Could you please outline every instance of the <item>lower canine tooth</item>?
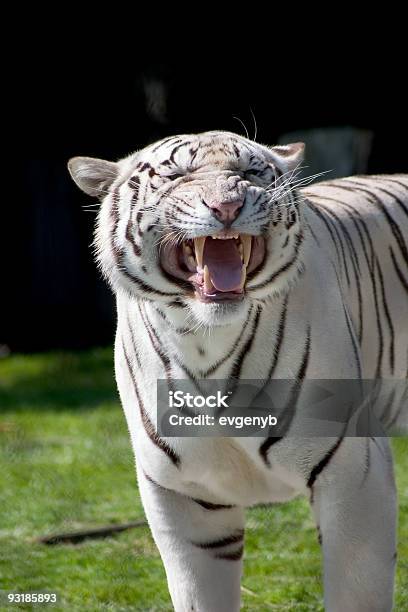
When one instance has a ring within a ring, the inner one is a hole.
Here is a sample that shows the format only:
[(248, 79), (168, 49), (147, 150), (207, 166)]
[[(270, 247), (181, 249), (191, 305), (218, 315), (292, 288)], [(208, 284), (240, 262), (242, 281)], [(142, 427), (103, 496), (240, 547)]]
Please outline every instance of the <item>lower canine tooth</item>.
[(241, 242), (243, 246), (243, 256), (244, 266), (246, 267), (248, 264), (250, 258), (251, 252), (251, 245), (252, 237), (249, 235), (241, 234)]
[(207, 293), (211, 293), (212, 289), (212, 285), (210, 275), (209, 270), (207, 265), (205, 265), (204, 270), (204, 292)]
[(246, 276), (246, 265), (243, 265), (242, 269), (240, 285), (240, 288), (243, 289), (245, 284)]

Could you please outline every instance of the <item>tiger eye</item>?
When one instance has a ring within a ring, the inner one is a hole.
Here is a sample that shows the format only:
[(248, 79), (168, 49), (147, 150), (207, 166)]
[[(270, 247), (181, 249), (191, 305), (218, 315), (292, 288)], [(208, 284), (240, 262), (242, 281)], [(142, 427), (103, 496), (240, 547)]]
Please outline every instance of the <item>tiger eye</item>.
[(262, 176), (262, 175), (264, 171), (262, 170), (255, 169), (252, 169), (245, 171), (245, 175), (252, 175), (258, 177)]

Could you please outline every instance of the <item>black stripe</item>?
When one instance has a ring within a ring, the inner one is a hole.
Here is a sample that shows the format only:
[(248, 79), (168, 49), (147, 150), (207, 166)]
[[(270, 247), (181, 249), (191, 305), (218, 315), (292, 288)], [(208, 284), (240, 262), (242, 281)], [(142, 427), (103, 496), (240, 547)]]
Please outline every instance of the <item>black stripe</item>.
[[(408, 250), (403, 236), (400, 229), (395, 221), (383, 203), (373, 192), (368, 189), (362, 188), (360, 184), (353, 181), (349, 179), (346, 180), (356, 186), (350, 190), (357, 190), (362, 192), (366, 194), (366, 198), (374, 204), (380, 209), (387, 221), (393, 235), (401, 251), (402, 255), (408, 266)], [(340, 187), (344, 189), (346, 187), (342, 186)]]
[(370, 178), (374, 180), (384, 180), (387, 182), (395, 183), (402, 187), (406, 190), (408, 191), (408, 183), (404, 183), (397, 179), (396, 176), (402, 179), (404, 179), (408, 180), (408, 175), (406, 174), (402, 175), (396, 174), (392, 175), (380, 175), (382, 176), (375, 175), (371, 175)]
[(206, 378), (212, 374), (222, 365), (233, 355), (241, 340), (243, 336), (245, 330), (249, 322), (253, 309), (253, 304), (251, 304), (247, 317), (239, 333), (239, 335), (236, 339), (231, 349), (227, 351), (224, 357), (211, 366), (206, 370), (200, 372), (200, 378)]
[(280, 430), (283, 425), (283, 437), (288, 432), (296, 411), (298, 399), (302, 388), (302, 383), (305, 378), (310, 359), (311, 345), (311, 328), (308, 324), (306, 340), (304, 347), (302, 359), (297, 373), (295, 377), (295, 381), (291, 389), (289, 397), (281, 413), (283, 418), (280, 422)]
[(301, 384), (305, 377), (310, 358), (311, 338), (311, 329), (309, 324), (307, 330), (306, 339), (304, 347), (302, 359), (296, 376), (294, 385), (292, 387), (289, 398), (281, 412), (284, 416), (283, 421), (283, 435), (279, 437), (275, 436), (269, 436), (264, 440), (259, 449), (259, 453), (267, 466), (270, 467), (268, 452), (271, 446), (283, 439), (289, 429), (296, 409), (296, 405), (301, 391)]
[[(201, 388), (198, 382), (194, 373), (184, 364), (180, 360), (177, 355), (173, 354), (172, 358), (175, 363), (181, 368), (193, 385), (196, 391), (201, 395), (205, 395), (205, 391)], [(190, 416), (194, 416), (196, 415), (193, 409), (188, 408), (184, 405), (182, 409), (183, 414)], [(173, 384), (171, 382), (171, 388), (173, 388)]]
[[(393, 199), (400, 207), (407, 217), (408, 217), (408, 208), (404, 203), (398, 196), (384, 188), (375, 186), (375, 188), (380, 191), (384, 193)], [(408, 189), (407, 185), (405, 188)]]
[(407, 393), (408, 387), (407, 389), (404, 393), (402, 399), (401, 397), (400, 402), (394, 415), (389, 423), (387, 424), (390, 429), (396, 424), (402, 412), (402, 411), (406, 409)]
[[(327, 211), (324, 207), (325, 215), (322, 210), (318, 208), (319, 204), (316, 204), (309, 200), (308, 199), (307, 203), (312, 211), (322, 220), (326, 228), (329, 233), (335, 247), (336, 252), (339, 263), (344, 269), (347, 283), (350, 287), (350, 278), (345, 255), (344, 248), (339, 231), (337, 227), (333, 222), (327, 215)], [(341, 256), (337, 246), (337, 242), (338, 241), (341, 251)], [(334, 232), (338, 238), (336, 242), (335, 236), (334, 238)], [(343, 260), (343, 264), (341, 263)]]
[(241, 529), (232, 535), (216, 540), (208, 542), (192, 542), (193, 545), (199, 548), (207, 550), (212, 549), (219, 548), (233, 544), (242, 542), (244, 537), (244, 531), (245, 530)]
[[(167, 354), (162, 349), (160, 340), (155, 330), (148, 317), (147, 312), (143, 313), (143, 305), (138, 301), (138, 308), (153, 348), (158, 356), (163, 365), (168, 385), (168, 389), (174, 391), (174, 385), (171, 361)], [(176, 355), (173, 355), (173, 360), (178, 363), (179, 366), (183, 368), (184, 372), (188, 375), (191, 381), (193, 382), (196, 389), (199, 393), (203, 394), (203, 391), (196, 383), (194, 375), (180, 363)], [(183, 408), (183, 413), (188, 416), (195, 416), (194, 411), (186, 407)]]
[(113, 227), (110, 236), (111, 251), (117, 267), (118, 271), (126, 277), (140, 289), (150, 295), (171, 296), (177, 296), (177, 293), (163, 292), (148, 285), (138, 277), (129, 272), (124, 261), (125, 254), (122, 248), (118, 248), (115, 243), (115, 238), (119, 220), (119, 212), (118, 208), (119, 200), (119, 193), (120, 185), (113, 190), (112, 199), (113, 204), (111, 208), (111, 218), (113, 222)]
[(172, 163), (175, 163), (174, 157), (176, 152), (182, 147), (185, 146), (189, 145), (192, 143), (189, 141), (187, 142), (182, 142), (176, 146), (174, 146), (171, 152), (169, 157), (169, 161)]
[(218, 510), (231, 509), (236, 507), (237, 506), (230, 505), (216, 504), (199, 499), (193, 498), (194, 503), (195, 502), (207, 510), (217, 511)]
[(381, 415), (381, 419), (380, 419), (385, 428), (388, 428), (392, 418), (392, 414), (391, 410), (395, 399), (395, 389), (393, 389), (389, 396), (382, 413)]
[(344, 203), (344, 205), (352, 210), (365, 233), (370, 248), (371, 262), (366, 250), (363, 239), (360, 234), (361, 241), (362, 239), (363, 251), (365, 256), (370, 277), (373, 295), (379, 343), (379, 348), (377, 358), (377, 363), (376, 367), (375, 378), (381, 377), (381, 366), (383, 351), (383, 332), (381, 323), (381, 319), (379, 307), (379, 302), (377, 292), (376, 267), (375, 261), (376, 257), (374, 247), (369, 230), (363, 218), (358, 211), (352, 205)]
[(190, 328), (190, 329), (183, 327), (174, 327), (172, 323), (167, 317), (163, 311), (158, 307), (154, 308), (161, 318), (162, 318), (172, 331), (178, 334), (183, 335), (187, 335), (192, 333), (194, 329)]
[[(350, 277), (344, 245), (343, 241), (343, 237), (335, 221), (334, 221), (329, 214), (327, 218), (328, 223), (332, 226), (338, 239), (342, 255), (343, 264), (345, 272), (347, 283), (350, 287)], [(326, 212), (327, 214), (327, 209)]]
[[(371, 281), (376, 315), (376, 320), (379, 343), (379, 349), (378, 351), (375, 378), (379, 377), (381, 373), (381, 364), (383, 352), (383, 333), (381, 324), (381, 320), (378, 301), (375, 260), (375, 253), (373, 244), (369, 230), (363, 218), (357, 209), (356, 209), (350, 204), (339, 201), (339, 203), (352, 210), (354, 215), (359, 221), (364, 232), (370, 247), (371, 259), (371, 263), (360, 232), (360, 239), (362, 240), (363, 250), (366, 260)], [(343, 186), (342, 188), (348, 191), (354, 192), (353, 188)]]
[(325, 216), (315, 203), (308, 199), (306, 202), (312, 212), (316, 214), (324, 224), (327, 230), (334, 245), (339, 265), (341, 266), (341, 256), (338, 247), (337, 242), (334, 236), (332, 229), (329, 224)]
[(129, 313), (127, 313), (127, 323), (128, 329), (131, 339), (133, 354), (136, 360), (137, 365), (140, 370), (141, 367), (141, 361), (138, 353), (136, 347), (136, 343), (132, 325), (130, 320)]
[[(315, 196), (317, 197), (336, 202), (346, 208), (350, 209), (353, 212), (349, 212), (354, 222), (354, 218), (358, 220), (361, 226), (364, 231), (368, 244), (369, 242), (372, 259), (374, 256), (374, 248), (369, 230), (365, 221), (358, 209), (357, 209), (348, 202), (344, 202), (340, 200), (326, 196)], [(361, 233), (359, 230), (359, 234), (362, 241), (362, 245), (365, 256), (367, 263), (368, 268), (371, 273), (374, 268), (374, 263), (370, 261), (366, 250), (364, 241), (361, 237)], [(346, 187), (342, 186), (341, 188), (349, 192), (354, 192), (354, 188)], [(334, 186), (332, 185), (326, 185), (329, 186)]]
[(170, 382), (172, 380), (171, 371), (171, 363), (169, 358), (162, 350), (160, 345), (160, 341), (154, 328), (151, 324), (148, 318), (146, 312), (146, 317), (144, 316), (142, 306), (140, 302), (138, 302), (138, 308), (143, 322), (146, 330), (148, 334), (153, 348), (158, 356), (164, 367), (167, 380)]
[(350, 234), (346, 226), (340, 218), (329, 208), (320, 205), (328, 214), (332, 215), (340, 227), (346, 238), (346, 245), (348, 245), (350, 255), (350, 259), (352, 264), (357, 292), (358, 310), (358, 322), (359, 320), (358, 336), (359, 344), (362, 340), (363, 326), (362, 297), (360, 280), (361, 272), (360, 264), (357, 252), (356, 251)]
[[(349, 217), (353, 224), (358, 234), (367, 265), (368, 270), (372, 278), (372, 267), (368, 255), (363, 235), (359, 225), (358, 220), (362, 220), (361, 217), (353, 207), (347, 203), (337, 199), (324, 196), (318, 196), (316, 197), (335, 202), (343, 207), (345, 212)], [(362, 309), (362, 304), (361, 287), (360, 289), (358, 298), (359, 302), (359, 325), (358, 336), (360, 345), (362, 342), (364, 331), (364, 325)], [(357, 284), (360, 288), (360, 279)], [(368, 230), (366, 227), (366, 231), (368, 234)]]
[(408, 279), (405, 279), (395, 257), (392, 247), (390, 246), (389, 248), (392, 261), (397, 275), (402, 285), (408, 294)]
[[(407, 191), (408, 191), (408, 185), (405, 184), (395, 179), (391, 176), (385, 175), (381, 176), (372, 175), (365, 177), (353, 176), (351, 182), (355, 182), (355, 179), (366, 178), (372, 181), (383, 184), (381, 187), (377, 185), (369, 185), (371, 189), (375, 189), (384, 193), (396, 201), (406, 215), (408, 216), (408, 209), (404, 203), (396, 194), (385, 189), (384, 183), (386, 187), (390, 182), (393, 185), (397, 185)], [(363, 184), (367, 184), (364, 180)]]
[[(362, 375), (362, 370), (361, 363), (358, 346), (354, 337), (352, 324), (349, 314), (346, 309), (345, 305), (343, 300), (343, 307), (346, 323), (351, 341), (355, 358), (356, 363), (358, 370), (358, 377), (361, 381)], [(379, 362), (381, 363), (382, 352), (382, 348), (383, 344), (382, 341), (382, 335), (381, 337), (381, 345), (380, 343), (381, 351), (381, 356)]]
[(190, 157), (189, 164), (191, 164), (193, 163), (195, 159), (199, 149), (199, 145), (194, 149), (191, 147), (189, 150)]
[(162, 489), (166, 491), (170, 491), (171, 490), (163, 486), (157, 482), (149, 475), (143, 470), (143, 473), (146, 479), (147, 480), (152, 484), (157, 487)]
[[(356, 220), (356, 227), (358, 227), (357, 220), (364, 231), (367, 241), (370, 247), (371, 257), (374, 258), (374, 248), (370, 233), (367, 225), (364, 219), (358, 210), (349, 203), (344, 202), (343, 206), (352, 210), (348, 213), (353, 216), (353, 221), (355, 216)], [(370, 261), (366, 249), (364, 240), (361, 237), (361, 233), (359, 230), (359, 234), (362, 242), (363, 250), (367, 263), (368, 269), (372, 272), (374, 268), (374, 263)]]
[[(396, 184), (405, 190), (408, 191), (408, 184), (406, 184), (396, 179), (392, 176), (387, 176), (386, 181), (389, 182)], [(380, 177), (372, 176), (371, 178), (375, 180), (379, 180)]]
[[(238, 356), (235, 360), (231, 369), (228, 379), (232, 381), (232, 384), (228, 387), (231, 394), (231, 400), (234, 396), (234, 393), (237, 387), (240, 377), (244, 360), (249, 354), (258, 328), (260, 316), (262, 311), (262, 306), (259, 304), (256, 312), (249, 337), (245, 344), (242, 348)], [(215, 412), (215, 416), (218, 418), (225, 409), (222, 407), (218, 407)]]
[(179, 297), (174, 300), (167, 303), (167, 306), (171, 308), (181, 309), (184, 308), (184, 305), (181, 297)]
[(176, 493), (177, 495), (181, 495), (187, 499), (193, 501), (207, 510), (215, 510), (213, 511), (228, 509), (232, 509), (237, 506), (230, 505), (214, 504), (210, 502), (207, 502), (203, 500), (189, 497), (183, 494), (163, 486), (157, 482), (149, 475), (143, 470), (142, 470), (145, 477), (150, 483), (159, 488), (172, 493)]
[[(273, 354), (272, 361), (266, 376), (265, 382), (252, 401), (252, 405), (256, 406), (257, 399), (263, 392), (269, 381), (273, 377), (278, 361), (281, 348), (282, 347), (285, 330), (289, 298), (289, 292), (285, 298), (282, 307), (281, 313), (279, 319), (276, 342), (273, 348)], [(282, 439), (282, 437), (276, 436), (273, 439), (272, 445)]]
[[(374, 302), (376, 314), (376, 318), (378, 334), (378, 339), (379, 345), (377, 359), (377, 364), (375, 373), (374, 378), (381, 378), (381, 367), (383, 352), (384, 345), (382, 325), (381, 324), (381, 319), (378, 300), (377, 290), (376, 271), (374, 267), (371, 277), (374, 298)], [(373, 253), (373, 266), (375, 261), (375, 257)]]
[(243, 555), (244, 547), (240, 546), (237, 550), (233, 552), (219, 553), (215, 555), (216, 560), (217, 559), (233, 561), (237, 561), (241, 559)]
[[(154, 153), (159, 149), (166, 144), (167, 144), (176, 138), (175, 136), (171, 136), (156, 144), (152, 150), (150, 151), (153, 153)], [(178, 139), (174, 144), (179, 143), (177, 142), (182, 142), (182, 139)]]
[(285, 272), (290, 268), (297, 262), (300, 248), (304, 238), (303, 233), (299, 233), (295, 235), (295, 253), (292, 259), (291, 259), (279, 269), (272, 273), (270, 277), (266, 280), (256, 285), (249, 287), (249, 290), (252, 291), (265, 287), (269, 284), (275, 281), (279, 276)]
[(324, 456), (313, 468), (310, 473), (307, 483), (308, 488), (312, 488), (317, 478), (329, 463), (333, 457), (340, 446), (343, 439), (344, 438), (340, 437), (328, 452)]
[(300, 367), (296, 376), (296, 380), (300, 383), (305, 377), (310, 358), (311, 340), (311, 328), (308, 324), (306, 339), (302, 361)]
[(318, 246), (321, 247), (321, 244), (319, 240), (311, 226), (307, 221), (307, 227), (311, 235), (315, 241)]
[(161, 450), (163, 451), (176, 467), (179, 467), (181, 462), (180, 458), (174, 450), (165, 442), (160, 438), (155, 430), (153, 423), (151, 421), (145, 408), (137, 385), (135, 376), (126, 350), (123, 338), (122, 339), (122, 346), (126, 362), (132, 382), (136, 397), (138, 401), (140, 413), (143, 425), (146, 432), (151, 441)]
[[(343, 295), (341, 288), (341, 283), (334, 265), (333, 264), (333, 268), (336, 275), (342, 303), (343, 311), (347, 327), (353, 350), (358, 371), (358, 377), (361, 381), (362, 375), (362, 370), (358, 344), (355, 340), (353, 330), (354, 332), (352, 321), (347, 309), (345, 303)], [(381, 364), (382, 350), (383, 345), (382, 338), (382, 334), (381, 332), (380, 353), (379, 364)], [(381, 325), (379, 330), (382, 331)]]
[(258, 304), (257, 309), (252, 326), (251, 333), (247, 341), (244, 346), (241, 350), (238, 356), (230, 373), (229, 379), (239, 379), (241, 373), (243, 362), (245, 358), (249, 353), (251, 349), (257, 330), (261, 313), (263, 308)]
[(131, 244), (134, 254), (137, 258), (141, 256), (141, 249), (139, 245), (135, 242), (131, 231), (132, 225), (132, 220), (130, 216), (129, 218), (126, 229), (126, 234), (125, 234), (127, 241)]
[(140, 278), (129, 272), (124, 263), (124, 254), (122, 250), (119, 251), (119, 256), (116, 260), (118, 271), (122, 274), (129, 280), (136, 285), (140, 289), (150, 296), (158, 295), (163, 296), (174, 297), (178, 295), (177, 293), (164, 292), (160, 290), (156, 289), (142, 281)]
[(381, 293), (384, 311), (388, 324), (390, 333), (390, 337), (389, 360), (390, 368), (392, 375), (394, 372), (394, 364), (395, 360), (394, 345), (394, 329), (388, 306), (386, 297), (385, 292), (383, 276), (379, 262), (377, 257), (376, 259), (377, 269), (380, 283)]
[(132, 196), (132, 203), (136, 202), (138, 197), (140, 185), (140, 178), (137, 176), (132, 176), (128, 181), (128, 187), (134, 191), (134, 192)]
[(268, 452), (271, 447), (276, 443), (277, 443), (283, 439), (283, 436), (273, 436), (275, 437), (270, 437), (266, 438), (259, 449), (259, 452), (263, 460), (268, 467), (270, 467), (270, 462), (268, 456)]
[(370, 444), (371, 438), (367, 436), (365, 444), (365, 460), (363, 473), (363, 477), (362, 481), (361, 486), (363, 486), (370, 471), (371, 463), (371, 448)]
[(286, 324), (289, 298), (289, 292), (285, 298), (283, 304), (278, 325), (277, 336), (275, 345), (273, 351), (273, 357), (267, 376), (268, 380), (272, 378), (274, 374), (278, 361), (281, 349), (283, 343)]

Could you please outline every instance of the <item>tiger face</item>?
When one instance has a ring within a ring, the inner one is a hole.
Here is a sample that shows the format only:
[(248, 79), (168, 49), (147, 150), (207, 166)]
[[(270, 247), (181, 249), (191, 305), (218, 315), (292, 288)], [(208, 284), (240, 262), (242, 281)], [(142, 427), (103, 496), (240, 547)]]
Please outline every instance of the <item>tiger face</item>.
[(299, 205), (291, 185), (292, 173), (302, 160), (303, 143), (269, 148), (232, 133), (222, 132), (208, 132), (203, 134), (176, 136), (162, 140), (116, 163), (81, 157), (70, 159), (69, 169), (74, 180), (87, 193), (100, 198), (102, 203), (98, 216), (95, 241), (97, 257), (102, 269), (115, 291), (125, 291), (137, 297), (186, 308), (198, 322), (207, 325), (220, 325), (244, 316), (253, 300), (264, 300), (283, 291), (297, 276), (301, 268), (300, 250), (303, 234)]

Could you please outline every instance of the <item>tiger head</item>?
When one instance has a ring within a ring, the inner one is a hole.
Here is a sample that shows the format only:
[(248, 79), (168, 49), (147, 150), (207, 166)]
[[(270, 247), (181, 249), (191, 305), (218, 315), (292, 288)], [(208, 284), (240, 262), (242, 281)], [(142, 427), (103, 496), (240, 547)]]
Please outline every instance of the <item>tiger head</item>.
[(83, 191), (102, 200), (98, 215), (95, 239), (97, 257), (104, 274), (116, 292), (124, 291), (135, 297), (184, 308), (197, 322), (206, 325), (222, 325), (244, 317), (253, 301), (263, 301), (286, 290), (297, 277), (302, 267), (300, 253), (303, 234), (298, 198), (291, 180), (303, 157), (304, 144), (299, 143), (269, 148), (232, 133), (214, 131), (196, 135), (182, 135), (164, 139), (116, 163), (85, 157), (75, 157), (69, 161), (69, 170), (74, 180)]

